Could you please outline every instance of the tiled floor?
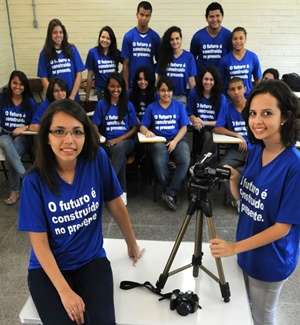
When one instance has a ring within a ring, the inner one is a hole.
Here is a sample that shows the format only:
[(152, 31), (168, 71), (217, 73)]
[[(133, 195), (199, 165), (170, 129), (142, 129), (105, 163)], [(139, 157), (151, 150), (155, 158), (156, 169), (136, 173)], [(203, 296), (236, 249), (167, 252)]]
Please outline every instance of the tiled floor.
[[(6, 190), (7, 184), (0, 174), (0, 288), (0, 325), (19, 325), (18, 314), (27, 297), (28, 293), (26, 281), (26, 275), (27, 257), (29, 249), (29, 243), (26, 234), (16, 232), (17, 207), (6, 207), (2, 202), (6, 195)], [(138, 238), (142, 239), (161, 240), (174, 240), (178, 231), (179, 226), (186, 213), (188, 203), (183, 194), (180, 202), (180, 206), (176, 212), (172, 212), (165, 209), (161, 202), (154, 203), (152, 199), (152, 189), (148, 186), (142, 190), (137, 190), (136, 185), (129, 188), (128, 207), (136, 233)], [(298, 325), (300, 317), (300, 269), (299, 266), (297, 270), (285, 285), (281, 298), (278, 315), (278, 325)], [(227, 208), (222, 205), (222, 190), (213, 189), (214, 219), (218, 235), (229, 240), (234, 239), (236, 220), (236, 216), (232, 208)], [(121, 237), (120, 232), (111, 218), (107, 214), (104, 218), (104, 232), (106, 237), (117, 238)], [(185, 240), (193, 240), (194, 236), (195, 224), (193, 218), (185, 236)], [(222, 325), (231, 325), (229, 320), (219, 324)]]

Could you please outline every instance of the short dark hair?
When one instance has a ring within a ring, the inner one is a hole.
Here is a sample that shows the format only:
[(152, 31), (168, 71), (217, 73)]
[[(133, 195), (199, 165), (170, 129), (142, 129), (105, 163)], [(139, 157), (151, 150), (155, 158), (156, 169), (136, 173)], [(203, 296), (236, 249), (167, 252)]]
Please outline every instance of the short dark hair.
[(273, 75), (275, 80), (279, 80), (279, 71), (277, 69), (273, 68), (270, 68), (266, 69), (263, 73), (262, 79), (263, 77), (264, 79), (264, 76), (268, 73), (272, 74)]
[[(261, 94), (269, 94), (277, 100), (278, 106), (281, 112), (282, 117), (286, 120), (281, 127), (281, 140), (284, 146), (286, 147), (294, 145), (296, 141), (296, 118), (299, 102), (298, 104), (298, 99), (293, 93), (289, 87), (283, 82), (279, 80), (264, 80), (257, 85), (252, 91), (248, 99), (244, 110), (246, 119), (248, 124), (249, 115), (249, 111), (251, 107), (251, 103), (254, 97)], [(256, 139), (250, 129), (248, 127), (249, 136), (251, 141), (255, 143), (262, 143), (262, 141)]]
[(58, 85), (60, 89), (66, 92), (66, 98), (68, 98), (69, 94), (68, 87), (65, 81), (61, 79), (57, 78), (52, 78), (54, 79), (50, 79), (46, 94), (46, 97), (50, 104), (51, 103), (56, 100), (55, 99), (53, 94), (54, 90), (54, 86), (57, 85)]
[(142, 1), (138, 4), (137, 9), (137, 13), (138, 13), (140, 8), (143, 8), (145, 10), (150, 10), (151, 14), (152, 12), (152, 6), (150, 2), (146, 1)]
[(237, 32), (243, 32), (246, 38), (247, 36), (247, 32), (245, 28), (240, 26), (235, 27), (232, 31), (231, 37), (232, 36), (233, 38), (234, 33)]
[(205, 12), (206, 19), (208, 16), (210, 11), (219, 10), (220, 10), (220, 11), (222, 15), (223, 16), (224, 16), (224, 12), (223, 8), (221, 4), (217, 2), (214, 2), (210, 3), (206, 9), (206, 14)]
[(40, 128), (37, 138), (37, 148), (36, 157), (33, 168), (37, 170), (41, 177), (53, 192), (57, 194), (58, 190), (57, 167), (58, 167), (56, 157), (49, 144), (49, 132), (53, 118), (56, 113), (62, 112), (73, 117), (83, 124), (85, 135), (85, 141), (82, 150), (78, 156), (84, 158), (82, 159), (90, 160), (94, 159), (99, 146), (98, 136), (95, 128), (82, 107), (75, 101), (68, 99), (65, 99), (52, 102), (41, 119)]
[(174, 86), (171, 80), (165, 76), (163, 74), (159, 79), (157, 83), (156, 89), (159, 90), (162, 85), (162, 84), (166, 84), (169, 90), (174, 91)]
[(229, 78), (228, 87), (228, 89), (230, 85), (234, 83), (241, 82), (243, 85), (245, 87), (243, 79), (237, 76), (234, 77), (233, 76), (230, 80)]

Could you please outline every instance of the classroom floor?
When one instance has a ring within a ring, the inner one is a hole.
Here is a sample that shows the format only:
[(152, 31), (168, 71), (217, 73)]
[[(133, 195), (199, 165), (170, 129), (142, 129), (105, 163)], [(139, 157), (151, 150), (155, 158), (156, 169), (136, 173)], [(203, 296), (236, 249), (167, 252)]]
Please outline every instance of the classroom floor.
[[(0, 325), (19, 325), (18, 315), (28, 295), (26, 280), (27, 257), (29, 250), (29, 243), (26, 234), (16, 232), (17, 216), (17, 206), (7, 207), (2, 203), (7, 194), (7, 184), (1, 172), (0, 179), (0, 293)], [(176, 212), (168, 211), (160, 201), (153, 202), (153, 191), (150, 185), (143, 187), (130, 179), (128, 199), (128, 207), (137, 236), (139, 239), (164, 240), (174, 241), (180, 225), (186, 213), (188, 202), (183, 192), (180, 198), (180, 206)], [(298, 325), (300, 317), (300, 268), (298, 268), (285, 285), (281, 296), (278, 314), (278, 325)], [(213, 189), (212, 197), (215, 223), (218, 235), (228, 240), (234, 240), (236, 220), (236, 214), (233, 208), (223, 206), (223, 188), (219, 189)], [(105, 236), (112, 238), (121, 238), (121, 234), (112, 219), (106, 213), (103, 226)], [(194, 237), (195, 225), (193, 217), (184, 239), (192, 241)], [(230, 321), (219, 322), (223, 325), (230, 325)]]

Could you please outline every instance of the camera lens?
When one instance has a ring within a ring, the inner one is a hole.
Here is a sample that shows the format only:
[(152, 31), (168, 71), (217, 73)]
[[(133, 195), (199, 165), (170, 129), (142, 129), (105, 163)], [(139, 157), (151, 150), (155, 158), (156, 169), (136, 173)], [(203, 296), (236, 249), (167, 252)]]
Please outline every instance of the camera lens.
[(192, 308), (191, 304), (187, 301), (186, 300), (185, 298), (182, 298), (182, 301), (177, 305), (176, 309), (179, 315), (180, 314), (181, 316), (185, 316), (189, 314), (190, 313), (192, 313)]

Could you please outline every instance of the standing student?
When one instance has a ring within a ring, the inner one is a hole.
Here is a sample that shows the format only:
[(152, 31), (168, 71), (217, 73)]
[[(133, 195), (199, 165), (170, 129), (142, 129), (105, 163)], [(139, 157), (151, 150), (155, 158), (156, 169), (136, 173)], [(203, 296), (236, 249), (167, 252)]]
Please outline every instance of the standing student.
[(299, 256), (300, 218), (299, 184), (300, 180), (300, 154), (294, 145), (296, 141), (295, 119), (298, 101), (287, 86), (281, 81), (272, 80), (262, 82), (252, 92), (247, 102), (246, 110), (248, 117), (249, 132), (254, 145), (249, 150), (246, 164), (243, 170), (239, 184), (235, 181), (235, 197), (240, 200), (240, 210), (236, 238), (236, 242), (227, 242), (221, 239), (214, 239), (210, 241), (211, 251), (214, 257), (238, 255), (238, 263), (244, 273), (254, 322), (255, 325), (275, 325), (278, 299), (284, 283), (296, 268)]
[(53, 101), (58, 100), (66, 99), (68, 97), (68, 93), (67, 84), (62, 80), (58, 78), (55, 78), (50, 80), (49, 85), (47, 89), (46, 95), (46, 99), (45, 100), (41, 102), (33, 116), (29, 129), (31, 131), (39, 131), (41, 119), (48, 107)]
[(126, 166), (127, 156), (134, 150), (134, 137), (137, 131), (137, 127), (138, 123), (135, 110), (133, 104), (129, 101), (128, 101), (125, 82), (122, 76), (118, 73), (113, 73), (108, 77), (104, 95), (104, 99), (99, 101), (92, 119), (94, 124), (100, 129), (100, 134), (106, 138), (106, 145), (111, 161), (119, 180), (124, 193), (123, 193), (122, 197), (125, 203), (127, 203), (126, 186)]
[(155, 72), (155, 64), (154, 59), (157, 60), (158, 51), (160, 42), (160, 36), (152, 29), (148, 27), (152, 12), (152, 5), (147, 1), (142, 1), (138, 4), (137, 11), (137, 26), (129, 30), (124, 36), (122, 45), (123, 73), (127, 89), (131, 88), (133, 78), (137, 69), (142, 66), (147, 67), (154, 76)]
[(8, 168), (8, 176), (10, 193), (8, 198), (4, 200), (4, 203), (8, 205), (13, 205), (19, 200), (20, 180), (26, 171), (21, 160), (22, 155), (30, 151), (31, 137), (21, 134), (28, 129), (33, 115), (36, 109), (36, 104), (33, 99), (28, 80), (26, 76), (23, 72), (15, 70), (11, 73), (7, 88), (0, 97), (0, 148), (4, 151)]
[(243, 79), (246, 88), (246, 92), (245, 96), (248, 97), (253, 88), (253, 83), (257, 84), (262, 77), (261, 68), (259, 60), (255, 53), (245, 48), (246, 41), (247, 35), (245, 28), (241, 27), (236, 27), (232, 32), (232, 39), (233, 51), (224, 56), (220, 62), (220, 70), (223, 76), (226, 90), (230, 79), (234, 77), (239, 77)]
[(180, 28), (176, 26), (172, 26), (166, 30), (162, 38), (159, 54), (159, 59), (157, 67), (157, 72), (159, 76), (163, 75), (170, 79), (174, 86), (174, 94), (173, 92), (174, 99), (176, 99), (186, 105), (186, 100), (188, 92), (188, 88), (191, 89), (195, 87), (195, 77), (197, 74), (197, 70), (195, 60), (191, 53), (182, 49), (182, 33)]
[(92, 86), (93, 78), (94, 78), (96, 93), (98, 97), (98, 101), (104, 97), (104, 90), (106, 83), (107, 78), (110, 74), (114, 72), (118, 72), (118, 66), (121, 61), (120, 51), (117, 48), (117, 43), (116, 38), (114, 32), (110, 26), (104, 26), (99, 33), (97, 46), (89, 50), (86, 61), (86, 67), (88, 71), (87, 80), (86, 97), (86, 101), (89, 101), (90, 91)]
[[(187, 126), (189, 122), (186, 110), (183, 104), (173, 99), (173, 86), (170, 80), (162, 75), (157, 84), (157, 88), (159, 99), (148, 106), (143, 117), (140, 130), (146, 137), (161, 136), (166, 137), (167, 143), (156, 143), (150, 144), (150, 150), (155, 172), (159, 181), (163, 188), (162, 199), (171, 210), (176, 210), (177, 206), (177, 195), (182, 185), (189, 167), (190, 159), (190, 152), (188, 143), (184, 138), (187, 131)], [(171, 175), (168, 165), (171, 155), (174, 159), (176, 167), (174, 173)]]
[(197, 61), (198, 65), (199, 72), (201, 72), (202, 68), (211, 65), (218, 67), (220, 59), (230, 51), (232, 47), (231, 44), (231, 33), (229, 30), (222, 26), (222, 21), (224, 16), (224, 12), (222, 6), (217, 2), (212, 2), (206, 9), (205, 17), (208, 24), (205, 28), (201, 29), (194, 34), (191, 41), (190, 50), (194, 56)]
[(55, 18), (50, 21), (48, 25), (47, 34), (45, 44), (40, 54), (38, 62), (38, 70), (37, 74), (41, 78), (44, 89), (46, 91), (49, 84), (49, 79), (57, 77), (65, 81), (68, 87), (69, 94), (69, 98), (79, 100), (78, 92), (81, 84), (81, 72), (85, 69), (79, 53), (75, 45), (69, 43), (66, 29), (60, 20)]
[(62, 325), (77, 324), (96, 325), (100, 324), (107, 325), (115, 324), (113, 296), (113, 284), (111, 268), (103, 247), (102, 214), (105, 203), (119, 226), (126, 240), (129, 256), (136, 262), (141, 255), (126, 209), (120, 198), (122, 191), (106, 154), (98, 145), (97, 134), (86, 114), (79, 103), (67, 99), (53, 102), (42, 119), (38, 140), (38, 150), (33, 168), (24, 179), (19, 212), (19, 230), (28, 232), (32, 248), (29, 264), (28, 283), (30, 292), (40, 317), (44, 325)]
[(193, 155), (194, 159), (201, 158), (206, 152), (215, 152), (217, 146), (213, 143), (212, 130), (215, 125), (219, 111), (225, 108), (227, 104), (226, 98), (222, 93), (222, 85), (219, 74), (216, 68), (210, 65), (210, 67), (203, 69), (200, 74), (196, 79), (196, 86), (190, 93), (188, 99), (188, 104), (187, 106), (189, 117), (193, 127)]

